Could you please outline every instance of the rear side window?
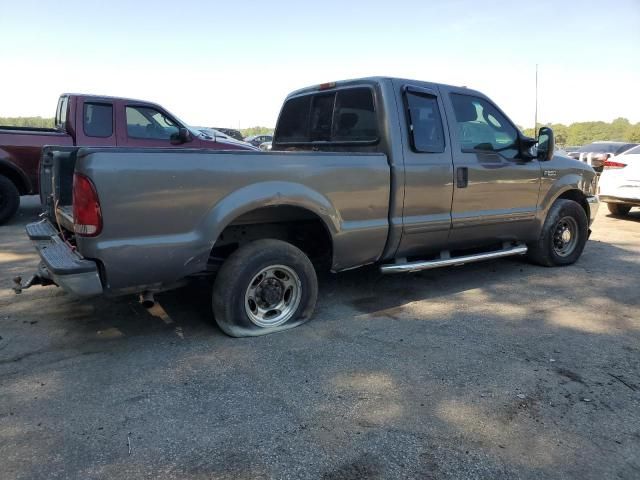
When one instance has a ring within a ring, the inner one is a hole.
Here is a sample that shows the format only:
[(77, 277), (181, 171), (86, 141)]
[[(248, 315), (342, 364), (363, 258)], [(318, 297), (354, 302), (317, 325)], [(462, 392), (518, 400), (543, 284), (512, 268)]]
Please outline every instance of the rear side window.
[(286, 102), (282, 111), (275, 136), (275, 143), (289, 144), (300, 144), (317, 142), (334, 143), (345, 143), (374, 142), (378, 140), (378, 129), (372, 91), (369, 87), (344, 88), (335, 92), (325, 92), (293, 98)]
[(113, 132), (113, 107), (111, 104), (97, 103), (84, 103), (83, 123), (85, 135), (91, 137), (99, 137), (104, 138), (112, 136)]
[(437, 153), (443, 152), (445, 147), (443, 129), (441, 117), (436, 97), (425, 93), (419, 93), (407, 91), (406, 95), (408, 119), (412, 145), (413, 149), (418, 152)]

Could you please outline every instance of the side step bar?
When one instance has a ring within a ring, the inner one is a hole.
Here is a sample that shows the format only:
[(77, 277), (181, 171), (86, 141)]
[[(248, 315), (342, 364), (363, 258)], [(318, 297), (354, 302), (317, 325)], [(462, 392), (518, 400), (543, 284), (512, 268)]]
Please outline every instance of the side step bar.
[(449, 266), (455, 266), (470, 263), (516, 255), (521, 255), (527, 253), (527, 245), (518, 245), (512, 246), (496, 251), (457, 257), (453, 258), (443, 258), (427, 261), (421, 261), (406, 263), (385, 264), (380, 267), (381, 273), (385, 274), (398, 273), (413, 272)]

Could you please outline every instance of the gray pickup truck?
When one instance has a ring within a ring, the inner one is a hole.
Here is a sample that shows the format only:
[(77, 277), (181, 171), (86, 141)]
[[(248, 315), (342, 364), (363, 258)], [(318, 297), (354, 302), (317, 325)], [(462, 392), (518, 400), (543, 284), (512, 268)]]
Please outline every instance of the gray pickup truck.
[(317, 296), (316, 270), (325, 269), (336, 272), (376, 263), (383, 273), (409, 272), (525, 253), (534, 262), (545, 266), (572, 265), (581, 255), (598, 207), (597, 178), (592, 168), (571, 158), (554, 155), (553, 131), (542, 127), (537, 140), (526, 137), (486, 95), (466, 88), (397, 78), (376, 77), (322, 84), (296, 91), (287, 97), (278, 119), (271, 152), (256, 152), (123, 148), (45, 148), (41, 162), (41, 195), (46, 217), (26, 229), (42, 259), (38, 272), (25, 283), (16, 278), (16, 291), (37, 283), (56, 284), (80, 296), (139, 294), (143, 303), (152, 304), (154, 293), (181, 286), (195, 277), (212, 277), (212, 304), (214, 317), (223, 331), (232, 336), (260, 335), (294, 327), (311, 318)]

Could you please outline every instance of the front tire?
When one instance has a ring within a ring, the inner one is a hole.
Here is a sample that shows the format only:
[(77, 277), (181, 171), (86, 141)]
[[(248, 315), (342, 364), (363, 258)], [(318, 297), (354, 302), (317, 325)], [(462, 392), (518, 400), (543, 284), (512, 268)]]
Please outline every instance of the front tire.
[(258, 336), (285, 330), (295, 327), (309, 320), (313, 312), (317, 298), (318, 287), (316, 273), (308, 257), (296, 247), (283, 241), (271, 239), (255, 241), (240, 247), (225, 261), (217, 275), (213, 288), (212, 303), (215, 320), (221, 329), (227, 334), (234, 337)]
[(581, 205), (574, 201), (565, 199), (559, 199), (551, 207), (544, 223), (540, 237), (537, 242), (528, 245), (528, 258), (534, 263), (544, 266), (563, 266), (573, 264), (581, 255), (588, 237), (588, 220), (585, 212)]
[(608, 203), (607, 206), (610, 213), (615, 216), (623, 216), (627, 215), (630, 211), (632, 207), (631, 205), (626, 204), (612, 203)]
[(20, 204), (20, 195), (18, 190), (14, 183), (7, 177), (0, 175), (0, 225), (4, 224), (12, 218), (18, 209)]

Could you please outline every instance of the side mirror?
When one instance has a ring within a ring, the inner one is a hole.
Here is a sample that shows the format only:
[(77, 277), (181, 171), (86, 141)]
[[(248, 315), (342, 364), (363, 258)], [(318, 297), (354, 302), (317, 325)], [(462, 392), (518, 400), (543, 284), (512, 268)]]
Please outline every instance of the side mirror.
[(548, 127), (541, 127), (538, 134), (537, 157), (538, 161), (547, 161), (552, 159), (554, 154), (555, 147), (555, 143), (554, 134), (552, 129)]
[(177, 133), (172, 134), (170, 140), (172, 144), (177, 145), (183, 144), (191, 140), (191, 134), (188, 129), (184, 127), (180, 127)]

